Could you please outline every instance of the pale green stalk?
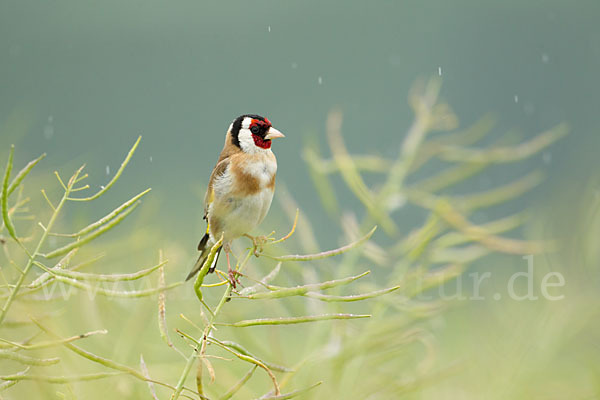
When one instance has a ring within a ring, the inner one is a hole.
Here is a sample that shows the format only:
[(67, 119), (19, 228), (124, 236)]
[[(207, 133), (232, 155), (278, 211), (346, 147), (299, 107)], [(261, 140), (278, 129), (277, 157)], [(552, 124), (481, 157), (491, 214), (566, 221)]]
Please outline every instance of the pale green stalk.
[(140, 199), (145, 195), (151, 191), (151, 188), (148, 188), (121, 205), (111, 212), (102, 218), (95, 222), (90, 224), (79, 231), (75, 233), (69, 234), (62, 234), (50, 233), (50, 235), (66, 237), (80, 237), (87, 234), (97, 228), (107, 223), (112, 220), (120, 214), (126, 209), (133, 205)]
[(529, 141), (521, 143), (514, 147), (497, 147), (489, 149), (475, 149), (469, 148), (448, 146), (441, 154), (441, 158), (449, 161), (472, 162), (499, 163), (510, 163), (528, 158), (545, 148), (566, 135), (568, 131), (567, 125), (563, 123), (551, 129), (536, 136)]
[(417, 155), (426, 135), (431, 129), (433, 114), (433, 108), (438, 98), (440, 87), (440, 80), (431, 80), (428, 85), (423, 95), (414, 95), (411, 100), (415, 113), (415, 118), (412, 125), (406, 135), (400, 150), (400, 154), (397, 160), (390, 169), (385, 183), (377, 196), (376, 203), (380, 205), (386, 204), (388, 199), (392, 194), (401, 192), (404, 185), (405, 179)]
[[(231, 293), (232, 287), (231, 283), (229, 283), (226, 288), (216, 308), (211, 314), (207, 325), (204, 330), (202, 337), (196, 342), (201, 342), (202, 346), (200, 354), (203, 356), (205, 352), (207, 339), (213, 328), (215, 320), (222, 308), (229, 298)], [(196, 358), (197, 349), (194, 349), (188, 358), (186, 363), (175, 388), (175, 390), (171, 397), (171, 400), (177, 400), (182, 392), (185, 381), (191, 369)], [(238, 271), (242, 271), (246, 263), (253, 253), (253, 250), (250, 250), (240, 265)]]
[(83, 167), (81, 167), (73, 176), (70, 180), (69, 185), (67, 188), (58, 204), (54, 210), (48, 223), (42, 233), (42, 235), (33, 253), (29, 254), (27, 263), (10, 294), (1, 311), (0, 312), (0, 325), (3, 322), (11, 305), (14, 300), (17, 293), (20, 289), (29, 271), (33, 265), (35, 258), (39, 253), (47, 238), (49, 232), (54, 225), (62, 208), (66, 202), (73, 184)]
[(244, 377), (243, 377), (233, 386), (224, 394), (220, 397), (219, 396), (219, 400), (228, 400), (234, 396), (244, 384), (248, 382), (248, 381), (252, 376), (258, 366), (254, 365), (246, 374)]
[(37, 158), (31, 161), (18, 173), (10, 184), (8, 188), (8, 196), (13, 193), (23, 180), (35, 166), (40, 161), (47, 155), (44, 153)]
[(119, 178), (123, 172), (126, 166), (130, 160), (134, 153), (141, 140), (141, 136), (139, 136), (135, 143), (129, 151), (126, 157), (118, 170), (111, 180), (99, 191), (95, 194), (91, 196), (84, 198), (69, 198), (69, 200), (74, 201), (90, 201), (98, 198), (109, 190)]
[(311, 284), (288, 288), (284, 288), (265, 284), (266, 287), (273, 291), (267, 292), (262, 292), (248, 295), (246, 298), (251, 299), (270, 299), (286, 297), (303, 295), (309, 292), (317, 290), (323, 290), (350, 283), (367, 275), (371, 271), (367, 271), (359, 275), (336, 280), (332, 280), (316, 284)]
[(47, 272), (51, 276), (59, 276), (75, 280), (94, 281), (110, 282), (131, 281), (136, 280), (149, 275), (158, 269), (166, 265), (168, 261), (164, 261), (152, 267), (129, 274), (105, 274), (85, 273), (53, 267), (54, 268), (48, 268), (43, 264), (36, 261), (35, 264)]
[[(129, 215), (141, 203), (137, 202), (108, 223), (106, 225), (102, 226), (89, 234), (78, 240), (48, 253), (42, 255), (49, 259), (63, 255), (74, 249), (78, 248), (90, 242), (94, 239), (111, 229), (117, 225)], [(49, 230), (48, 226), (46, 230)]]
[(53, 358), (43, 359), (31, 357), (17, 353), (13, 351), (0, 351), (0, 359), (5, 359), (15, 361), (23, 364), (39, 366), (46, 366), (55, 364), (61, 361), (59, 358)]
[(278, 384), (276, 378), (268, 366), (267, 366), (261, 361), (251, 356), (244, 354), (239, 353), (215, 339), (208, 337), (207, 340), (213, 343), (227, 351), (233, 354), (237, 357), (242, 360), (258, 366), (259, 367), (265, 370), (265, 371), (269, 376), (273, 384), (276, 394), (280, 393), (279, 385)]
[[(194, 290), (199, 300), (203, 303), (203, 296), (201, 291), (201, 287), (204, 279), (209, 270), (210, 266), (212, 265), (217, 253), (223, 242), (223, 237), (222, 235), (218, 242), (213, 245), (205, 261), (198, 272), (198, 274), (194, 284)], [(197, 268), (197, 265), (194, 265), (193, 269)]]
[(144, 360), (143, 355), (140, 355), (140, 367), (142, 371), (142, 374), (148, 379), (147, 384), (152, 397), (155, 400), (159, 400), (156, 394), (155, 387), (154, 389), (154, 384), (151, 380), (148, 369)]
[(24, 350), (29, 350), (38, 349), (42, 348), (55, 347), (62, 344), (67, 343), (89, 337), (90, 336), (98, 334), (105, 334), (108, 332), (105, 330), (96, 330), (98, 331), (93, 331), (63, 339), (35, 343), (33, 344), (27, 345), (9, 341), (5, 339), (0, 338), (0, 342), (5, 343), (8, 347), (12, 347)]
[(328, 258), (337, 255), (342, 254), (354, 248), (367, 241), (373, 234), (378, 227), (373, 227), (366, 235), (356, 241), (349, 244), (336, 249), (330, 250), (315, 254), (305, 255), (294, 255), (274, 256), (262, 253), (258, 254), (275, 260), (282, 261), (307, 261)]
[(362, 178), (360, 174), (347, 150), (341, 134), (341, 128), (342, 116), (341, 111), (336, 110), (329, 113), (327, 121), (327, 136), (334, 161), (335, 161), (339, 168), (341, 176), (348, 187), (368, 210), (371, 215), (382, 227), (387, 233), (395, 233), (397, 230), (397, 226), (384, 209), (377, 202), (375, 197)]
[[(58, 275), (53, 276), (57, 282), (61, 282), (93, 294), (98, 294), (109, 297), (113, 297), (132, 298), (148, 296), (182, 285), (185, 282), (177, 282), (161, 287), (140, 290), (124, 291), (111, 290), (96, 286), (94, 287), (77, 280)], [(44, 268), (45, 271), (52, 273), (50, 269)]]
[[(113, 369), (122, 373), (126, 373), (138, 379), (147, 382), (151, 382), (175, 390), (175, 387), (159, 381), (149, 379), (136, 370), (130, 367), (100, 356), (94, 354), (80, 348), (71, 343), (63, 342), (62, 344), (70, 350), (82, 357), (111, 369)], [(32, 320), (40, 329), (56, 339), (61, 339), (58, 335), (51, 331), (36, 320)], [(190, 391), (194, 393), (196, 392)]]
[(291, 317), (265, 318), (238, 321), (234, 323), (217, 323), (216, 325), (239, 327), (244, 327), (264, 325), (283, 325), (303, 323), (318, 321), (340, 319), (349, 319), (368, 318), (372, 316), (370, 315), (342, 314), (322, 314), (322, 315)]
[(261, 400), (284, 400), (291, 399), (305, 393), (310, 390), (322, 384), (324, 382), (318, 382), (306, 388), (301, 389), (291, 392), (279, 395), (268, 396), (266, 397), (261, 397)]
[(23, 375), (19, 374), (9, 375), (0, 376), (0, 380), (13, 381), (22, 381), (27, 380), (40, 381), (55, 384), (62, 384), (70, 382), (79, 381), (85, 381), (96, 380), (114, 376), (123, 375), (123, 372), (106, 372), (102, 373), (96, 373), (83, 375), (69, 376), (55, 376), (33, 375)]
[[(262, 360), (249, 352), (249, 351), (239, 344), (231, 341), (220, 341), (219, 343), (232, 349), (239, 353), (253, 358), (260, 361), (272, 370), (280, 372), (294, 372), (291, 369)], [(214, 337), (213, 340), (217, 340)]]
[[(17, 242), (19, 241), (16, 234), (15, 229), (9, 215), (8, 208), (9, 180), (13, 165), (14, 149), (14, 144), (10, 151), (8, 161), (6, 167), (2, 185), (2, 191), (0, 194), (0, 202), (2, 215), (4, 224), (8, 232), (13, 239)], [(0, 320), (1, 323), (1, 317)]]
[(341, 296), (327, 295), (319, 293), (313, 292), (307, 292), (304, 296), (317, 299), (322, 301), (329, 302), (348, 302), (359, 301), (373, 298), (381, 296), (394, 291), (398, 290), (401, 286), (395, 286), (393, 287), (367, 293), (355, 295)]
[[(45, 272), (42, 274), (32, 282), (26, 286), (31, 291), (24, 292), (24, 294), (30, 294), (38, 291), (52, 282), (54, 278), (51, 274)], [(104, 257), (104, 253), (89, 260), (80, 263), (74, 266), (70, 270), (71, 272), (76, 271), (93, 263), (99, 260)], [(59, 269), (57, 267), (62, 264), (60, 260), (53, 268)]]

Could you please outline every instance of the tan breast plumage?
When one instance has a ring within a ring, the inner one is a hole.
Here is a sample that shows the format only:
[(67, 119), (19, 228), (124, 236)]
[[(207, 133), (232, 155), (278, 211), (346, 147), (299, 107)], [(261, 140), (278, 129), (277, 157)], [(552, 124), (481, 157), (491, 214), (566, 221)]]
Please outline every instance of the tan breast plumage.
[(270, 207), (273, 196), (277, 166), (275, 156), (269, 151), (261, 154), (250, 155), (243, 153), (236, 153), (227, 158), (227, 162), (221, 173), (214, 177), (211, 187), (213, 194), (207, 212), (211, 236), (218, 238), (223, 233), (226, 241), (232, 240), (254, 229), (265, 217)]

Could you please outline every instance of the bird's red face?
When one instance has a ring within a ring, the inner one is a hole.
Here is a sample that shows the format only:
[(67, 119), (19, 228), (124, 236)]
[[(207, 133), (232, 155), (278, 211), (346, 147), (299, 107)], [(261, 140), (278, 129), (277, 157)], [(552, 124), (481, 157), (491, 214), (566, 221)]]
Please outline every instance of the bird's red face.
[(242, 149), (245, 153), (254, 153), (270, 149), (272, 139), (284, 137), (284, 135), (272, 126), (271, 122), (267, 118), (257, 115), (244, 115), (237, 118), (232, 124), (230, 129), (233, 143)]
[(268, 119), (264, 117), (264, 120), (254, 119), (251, 120), (249, 128), (252, 134), (252, 137), (256, 146), (265, 149), (269, 149), (271, 146), (271, 140), (263, 138), (265, 136), (264, 132), (267, 132), (272, 125)]

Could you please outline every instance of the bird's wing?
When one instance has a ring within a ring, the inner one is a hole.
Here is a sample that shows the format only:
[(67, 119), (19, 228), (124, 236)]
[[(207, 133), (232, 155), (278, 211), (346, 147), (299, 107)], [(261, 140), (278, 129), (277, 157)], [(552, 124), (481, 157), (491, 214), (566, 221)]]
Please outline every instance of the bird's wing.
[(210, 177), (208, 186), (205, 197), (204, 217), (207, 221), (207, 216), (208, 210), (210, 205), (214, 199), (214, 189), (213, 187), (215, 179), (222, 175), (226, 170), (230, 162), (229, 157), (225, 157), (227, 158), (220, 159), (212, 172)]

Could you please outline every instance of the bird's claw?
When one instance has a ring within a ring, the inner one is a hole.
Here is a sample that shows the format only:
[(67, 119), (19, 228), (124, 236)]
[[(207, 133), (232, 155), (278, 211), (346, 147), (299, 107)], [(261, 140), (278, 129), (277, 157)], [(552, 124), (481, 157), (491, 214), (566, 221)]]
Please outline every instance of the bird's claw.
[(270, 241), (275, 240), (272, 237), (263, 235), (257, 236), (255, 236), (245, 235), (252, 240), (253, 244), (253, 251), (255, 256), (258, 257), (263, 250), (263, 246)]
[(238, 278), (241, 274), (240, 272), (236, 270), (232, 270), (230, 267), (228, 270), (228, 280), (231, 285), (235, 290), (237, 286), (237, 284), (241, 284), (241, 283)]

